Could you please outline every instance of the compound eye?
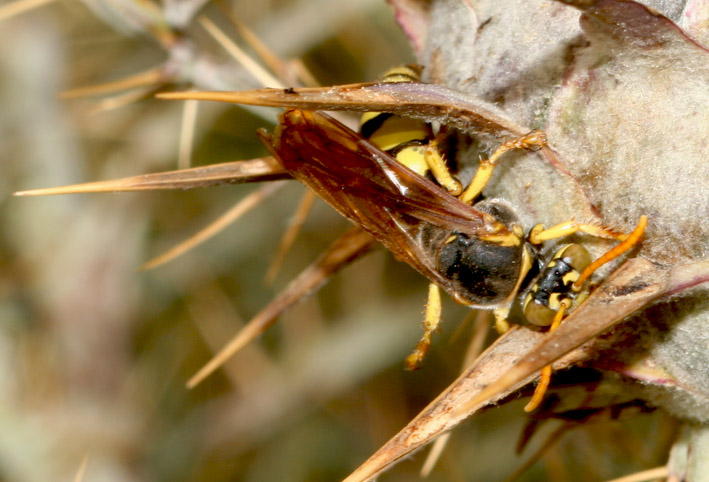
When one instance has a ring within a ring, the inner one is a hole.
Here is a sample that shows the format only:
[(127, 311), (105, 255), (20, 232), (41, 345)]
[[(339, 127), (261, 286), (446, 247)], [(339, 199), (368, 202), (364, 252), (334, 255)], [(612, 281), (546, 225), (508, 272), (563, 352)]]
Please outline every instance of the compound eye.
[(556, 311), (543, 304), (534, 300), (530, 292), (527, 296), (524, 303), (523, 309), (526, 319), (531, 323), (538, 326), (545, 327), (551, 325), (556, 314)]
[(583, 271), (592, 261), (590, 253), (582, 246), (578, 244), (569, 244), (555, 253), (554, 258), (561, 258), (572, 268), (579, 273)]

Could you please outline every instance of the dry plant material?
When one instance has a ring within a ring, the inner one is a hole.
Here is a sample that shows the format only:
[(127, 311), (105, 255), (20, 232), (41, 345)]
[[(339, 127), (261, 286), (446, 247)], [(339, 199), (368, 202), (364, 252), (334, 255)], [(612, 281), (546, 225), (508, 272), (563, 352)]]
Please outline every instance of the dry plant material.
[(667, 478), (669, 474), (669, 470), (665, 466), (661, 467), (658, 467), (644, 471), (639, 472), (618, 478), (607, 481), (605, 482), (648, 482), (653, 480)]
[[(536, 5), (495, 6), (490, 2), (472, 7), (435, 1), (428, 15), (428, 48), (424, 54), (432, 78), (485, 99), (495, 94), (506, 109), (521, 121), (535, 119), (543, 105), (551, 105), (542, 127), (585, 195), (560, 204), (558, 193), (570, 191), (550, 181), (548, 170), (533, 159), (506, 171), (485, 193), (509, 199), (532, 219), (564, 219), (570, 211), (597, 216), (606, 224), (621, 226), (644, 212), (650, 213), (650, 231), (637, 257), (610, 275), (558, 329), (520, 358), (503, 367), (464, 402), (444, 394), (346, 480), (366, 480), (444, 430), (454, 414), (460, 418), (512, 392), (535, 369), (592, 339), (628, 317), (636, 321), (618, 326), (615, 333), (565, 357), (579, 354), (575, 362), (590, 356), (587, 364), (616, 371), (644, 382), (644, 387), (628, 381), (628, 387), (651, 402), (683, 418), (707, 420), (706, 359), (697, 348), (707, 341), (706, 302), (695, 302), (705, 297), (708, 278), (707, 245), (707, 207), (706, 188), (709, 178), (705, 165), (708, 122), (706, 109), (700, 112), (691, 106), (707, 104), (708, 58), (706, 49), (688, 38), (674, 23), (638, 3), (607, 0), (577, 4), (584, 13), (581, 24), (589, 44), (569, 44), (576, 56), (559, 58), (558, 76), (566, 75), (560, 89), (540, 97), (540, 82), (555, 86), (559, 79), (525, 78), (525, 71), (544, 59), (549, 64), (549, 46), (579, 34), (573, 23), (563, 23), (565, 14), (573, 21), (573, 12), (551, 4), (545, 12)], [(494, 30), (505, 29), (505, 34), (526, 40), (495, 47), (501, 35)], [(663, 86), (676, 82), (671, 90), (684, 89), (680, 97), (671, 100)], [(498, 58), (513, 67), (504, 76), (495, 68)], [(529, 36), (531, 22), (552, 30)], [(471, 31), (469, 44), (448, 32)], [(516, 28), (500, 19), (515, 10)], [(453, 51), (459, 57), (475, 59), (473, 63), (461, 63), (451, 57)], [(666, 338), (667, 331), (680, 324), (685, 328)], [(676, 337), (689, 328), (695, 340)], [(683, 171), (679, 188), (673, 172)], [(596, 362), (593, 357), (601, 347), (605, 350)], [(517, 75), (515, 89), (505, 90)], [(448, 394), (461, 386), (455, 381)], [(672, 309), (670, 305), (683, 305), (684, 309)], [(601, 361), (609, 355), (614, 363)], [(483, 35), (476, 29), (485, 24)], [(658, 362), (669, 370), (658, 370)], [(473, 54), (485, 50), (488, 56)], [(682, 292), (684, 298), (671, 297)]]
[(0, 22), (5, 21), (15, 16), (42, 6), (53, 1), (54, 0), (18, 0), (13, 2), (9, 2), (3, 5), (0, 9)]
[(224, 102), (237, 104), (317, 110), (342, 110), (362, 112), (373, 111), (380, 111), (427, 120), (437, 120), (447, 125), (472, 133), (490, 133), (500, 136), (507, 135), (522, 136), (528, 133), (531, 129), (518, 125), (492, 104), (484, 101), (474, 100), (444, 86), (433, 84), (401, 82), (397, 83), (364, 83), (326, 87), (312, 87), (293, 89), (278, 89), (270, 88), (247, 91), (227, 92), (218, 91), (161, 93), (156, 96), (161, 99), (178, 100), (198, 100)]
[(271, 157), (267, 157), (244, 161), (238, 161), (144, 175), (112, 180), (92, 182), (51, 188), (46, 188), (15, 192), (16, 196), (41, 196), (65, 194), (111, 192), (146, 191), (166, 189), (188, 189), (231, 184), (289, 179), (290, 177), (279, 163)]
[(285, 258), (296, 238), (312, 207), (316, 197), (312, 191), (306, 190), (302, 197), (299, 205), (282, 237), (275, 255), (271, 262), (264, 278), (264, 282), (268, 285), (272, 284), (279, 272)]
[(558, 360), (553, 366), (557, 370), (581, 362), (594, 355), (593, 347), (584, 344), (629, 316), (661, 297), (670, 295), (678, 290), (709, 281), (709, 263), (699, 263), (668, 270), (657, 267), (644, 259), (636, 258), (628, 261), (609, 278), (553, 332), (545, 335), (522, 327), (515, 327), (501, 337), (462, 375), (400, 432), (382, 447), (345, 480), (350, 482), (367, 480), (386, 470), (390, 466), (457, 425), (485, 406), (496, 403), (528, 383), (543, 366)]
[(319, 258), (292, 280), (284, 290), (260, 312), (242, 328), (237, 335), (233, 338), (201, 369), (187, 382), (187, 388), (193, 388), (221, 366), (244, 346), (258, 336), (276, 321), (278, 317), (288, 309), (314, 291), (325, 282), (335, 273), (369, 251), (373, 245), (373, 240), (368, 234), (357, 228), (352, 228), (337, 239)]
[(160, 66), (152, 69), (117, 80), (101, 84), (73, 89), (65, 91), (60, 94), (60, 98), (71, 99), (82, 97), (94, 96), (114, 93), (120, 91), (144, 87), (153, 87), (164, 83), (170, 80), (164, 70), (164, 67)]
[(140, 269), (146, 270), (155, 268), (176, 258), (212, 237), (229, 225), (233, 223), (250, 210), (258, 206), (266, 199), (277, 192), (284, 185), (283, 181), (269, 183), (250, 194), (238, 202), (231, 208), (214, 221), (207, 226), (161, 255), (143, 264)]

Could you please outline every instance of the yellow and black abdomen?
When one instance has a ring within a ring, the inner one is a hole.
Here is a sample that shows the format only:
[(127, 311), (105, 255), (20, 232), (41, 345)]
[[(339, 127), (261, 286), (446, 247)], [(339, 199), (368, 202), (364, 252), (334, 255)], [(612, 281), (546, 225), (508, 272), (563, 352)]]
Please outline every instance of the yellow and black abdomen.
[[(424, 176), (429, 172), (430, 167), (426, 157), (426, 148), (433, 138), (433, 133), (429, 124), (421, 120), (396, 115), (384, 112), (366, 112), (360, 118), (360, 134), (380, 149), (395, 157), (398, 161), (418, 174)], [(393, 83), (419, 82), (421, 73), (420, 67), (411, 65), (403, 65), (390, 70), (382, 77), (382, 82)]]
[(433, 136), (430, 126), (423, 121), (382, 112), (367, 112), (361, 116), (360, 134), (379, 148), (395, 157), (398, 161), (418, 174), (424, 176), (428, 173), (429, 168), (426, 158), (426, 147)]

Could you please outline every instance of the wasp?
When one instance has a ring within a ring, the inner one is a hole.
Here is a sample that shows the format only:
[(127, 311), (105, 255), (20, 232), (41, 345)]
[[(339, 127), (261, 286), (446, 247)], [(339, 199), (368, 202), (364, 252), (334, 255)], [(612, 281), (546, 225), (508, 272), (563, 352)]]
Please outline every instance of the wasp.
[[(294, 109), (284, 112), (273, 134), (260, 131), (261, 139), (272, 154), (294, 178), (298, 179), (344, 216), (374, 237), (400, 260), (409, 264), (431, 281), (422, 338), (406, 362), (408, 369), (416, 368), (425, 355), (440, 321), (440, 287), (459, 302), (474, 308), (493, 310), (498, 331), (503, 333), (510, 327), (507, 319), (512, 305), (522, 293), (526, 295), (522, 309), (528, 321), (536, 325), (555, 327), (572, 308), (583, 300), (587, 292), (586, 281), (599, 266), (621, 255), (638, 242), (645, 225), (644, 215), (635, 231), (626, 235), (601, 226), (570, 221), (548, 228), (537, 224), (526, 234), (513, 208), (503, 200), (479, 198), (500, 159), (506, 152), (516, 149), (534, 150), (546, 144), (544, 132), (536, 131), (504, 143), (488, 158), (480, 161), (476, 174), (465, 190), (449, 171), (430, 125), (423, 121), (381, 112), (368, 112), (362, 116), (360, 134), (321, 112)], [(581, 244), (562, 245), (547, 262), (540, 254), (544, 242), (580, 233), (622, 241), (595, 262)], [(418, 80), (418, 73), (414, 68), (390, 70), (383, 82), (409, 82)]]

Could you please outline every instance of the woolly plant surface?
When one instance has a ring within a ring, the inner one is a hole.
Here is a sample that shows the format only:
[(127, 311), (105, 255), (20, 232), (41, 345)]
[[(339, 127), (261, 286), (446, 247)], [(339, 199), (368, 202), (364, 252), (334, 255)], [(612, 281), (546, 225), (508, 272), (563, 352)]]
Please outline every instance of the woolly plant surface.
[[(706, 33), (697, 22), (698, 12), (708, 7), (697, 2), (643, 5), (627, 1), (568, 2), (457, 2), (441, 0), (432, 3), (429, 10), (398, 7), (399, 19), (426, 67), (429, 80), (496, 104), (518, 123), (545, 130), (568, 175), (553, 168), (542, 157), (526, 154), (505, 161), (483, 194), (508, 200), (529, 226), (540, 221), (548, 226), (572, 218), (630, 231), (642, 213), (650, 218), (642, 247), (634, 254), (662, 268), (706, 262), (709, 237), (709, 168), (706, 163), (709, 153), (709, 53), (706, 48)], [(709, 417), (708, 353), (709, 339), (707, 290), (701, 283), (694, 289), (689, 289), (646, 308), (615, 329), (592, 365), (622, 373), (649, 401), (683, 418), (706, 422)], [(608, 245), (583, 238), (598, 254)]]

